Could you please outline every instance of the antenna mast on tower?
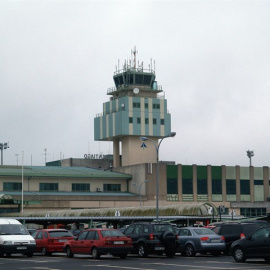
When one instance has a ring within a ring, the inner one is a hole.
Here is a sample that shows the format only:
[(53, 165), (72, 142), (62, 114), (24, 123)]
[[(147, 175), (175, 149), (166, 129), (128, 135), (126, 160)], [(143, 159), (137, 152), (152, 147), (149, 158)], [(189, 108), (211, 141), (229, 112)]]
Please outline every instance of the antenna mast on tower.
[(134, 51), (131, 51), (133, 55), (133, 68), (136, 69), (136, 53), (138, 53), (138, 51), (136, 51), (136, 45), (134, 48)]

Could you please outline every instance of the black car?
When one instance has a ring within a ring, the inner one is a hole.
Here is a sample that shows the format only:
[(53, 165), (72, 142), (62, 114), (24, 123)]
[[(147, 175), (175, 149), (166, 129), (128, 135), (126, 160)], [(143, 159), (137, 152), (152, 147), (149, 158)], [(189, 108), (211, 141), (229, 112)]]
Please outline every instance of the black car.
[(231, 247), (230, 251), (236, 262), (243, 262), (248, 258), (262, 258), (266, 261), (270, 263), (270, 226), (260, 228), (255, 231), (248, 236), (246, 238), (235, 241), (231, 246)]
[(228, 254), (230, 251), (231, 244), (236, 240), (244, 238), (251, 233), (262, 226), (263, 225), (258, 223), (252, 222), (241, 222), (243, 223), (237, 222), (231, 222), (229, 223), (224, 223), (212, 229), (215, 233), (224, 237), (226, 245), (226, 249), (225, 253)]
[(165, 253), (167, 257), (173, 257), (176, 251), (177, 239), (176, 232), (174, 228), (171, 224), (163, 223), (136, 223), (129, 226), (123, 233), (132, 239), (134, 249), (133, 249), (132, 253), (136, 253), (140, 257), (146, 257), (150, 254), (156, 254), (161, 255)]

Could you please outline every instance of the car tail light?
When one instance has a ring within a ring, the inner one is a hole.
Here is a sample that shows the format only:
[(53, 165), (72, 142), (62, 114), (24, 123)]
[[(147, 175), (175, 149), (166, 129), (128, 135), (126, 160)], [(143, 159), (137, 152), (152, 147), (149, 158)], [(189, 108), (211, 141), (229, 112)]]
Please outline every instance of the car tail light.
[(109, 240), (104, 240), (103, 244), (104, 242), (104, 245), (111, 245), (113, 242)]
[(209, 237), (201, 237), (200, 240), (203, 241), (208, 241), (209, 239)]
[(245, 234), (241, 233), (240, 235), (240, 239), (241, 239), (245, 238)]
[(223, 236), (221, 236), (221, 240), (225, 241), (225, 237)]
[(149, 240), (154, 240), (154, 235), (152, 234), (149, 235)]
[(126, 242), (129, 244), (132, 244), (132, 239), (130, 239)]

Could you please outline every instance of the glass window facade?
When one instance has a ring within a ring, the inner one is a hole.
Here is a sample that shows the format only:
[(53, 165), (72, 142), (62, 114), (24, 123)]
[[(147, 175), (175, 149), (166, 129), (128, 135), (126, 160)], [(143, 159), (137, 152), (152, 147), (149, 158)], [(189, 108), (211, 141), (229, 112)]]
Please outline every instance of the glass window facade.
[(18, 182), (4, 182), (3, 185), (3, 191), (21, 191), (22, 189), (22, 183)]
[(103, 191), (106, 192), (121, 192), (121, 184), (103, 184)]
[(176, 165), (167, 165), (167, 194), (178, 194), (178, 166)]
[(39, 186), (39, 191), (58, 191), (58, 183), (40, 183)]
[(193, 194), (193, 170), (192, 166), (188, 165), (183, 165), (182, 168), (182, 190), (183, 194)]
[(234, 179), (226, 179), (226, 194), (229, 195), (236, 195), (236, 180)]
[(268, 213), (266, 213), (266, 208), (240, 208), (240, 214), (246, 217), (251, 217), (264, 216)]
[(243, 195), (250, 195), (250, 180), (240, 180), (240, 194)]
[(204, 194), (204, 195), (208, 193), (207, 190), (207, 167), (205, 166), (197, 166), (197, 193), (200, 194)]
[(75, 192), (90, 192), (90, 184), (84, 183), (72, 183), (72, 191)]

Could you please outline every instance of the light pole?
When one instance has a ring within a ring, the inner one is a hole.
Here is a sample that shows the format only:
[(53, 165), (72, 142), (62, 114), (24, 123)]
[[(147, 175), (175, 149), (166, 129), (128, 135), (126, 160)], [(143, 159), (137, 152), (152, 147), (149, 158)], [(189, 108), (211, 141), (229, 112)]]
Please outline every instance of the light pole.
[(255, 156), (254, 155), (254, 151), (247, 150), (246, 153), (247, 151), (247, 155), (250, 160), (250, 166), (252, 166), (251, 159), (251, 157)]
[(3, 150), (9, 148), (9, 143), (0, 143), (1, 157), (1, 165), (3, 165)]
[(156, 217), (157, 223), (159, 220), (159, 150), (162, 140), (169, 137), (174, 137), (176, 134), (176, 132), (171, 132), (166, 136), (161, 139), (157, 145), (156, 142), (150, 138), (146, 137), (140, 137), (140, 140), (143, 142), (147, 140), (149, 140), (154, 144), (156, 151), (156, 158), (157, 162), (156, 169)]
[(140, 208), (141, 206), (141, 189), (142, 185), (148, 182), (148, 180), (145, 180), (141, 182), (139, 186), (137, 183), (133, 183), (133, 185), (137, 186), (139, 191), (140, 203)]

